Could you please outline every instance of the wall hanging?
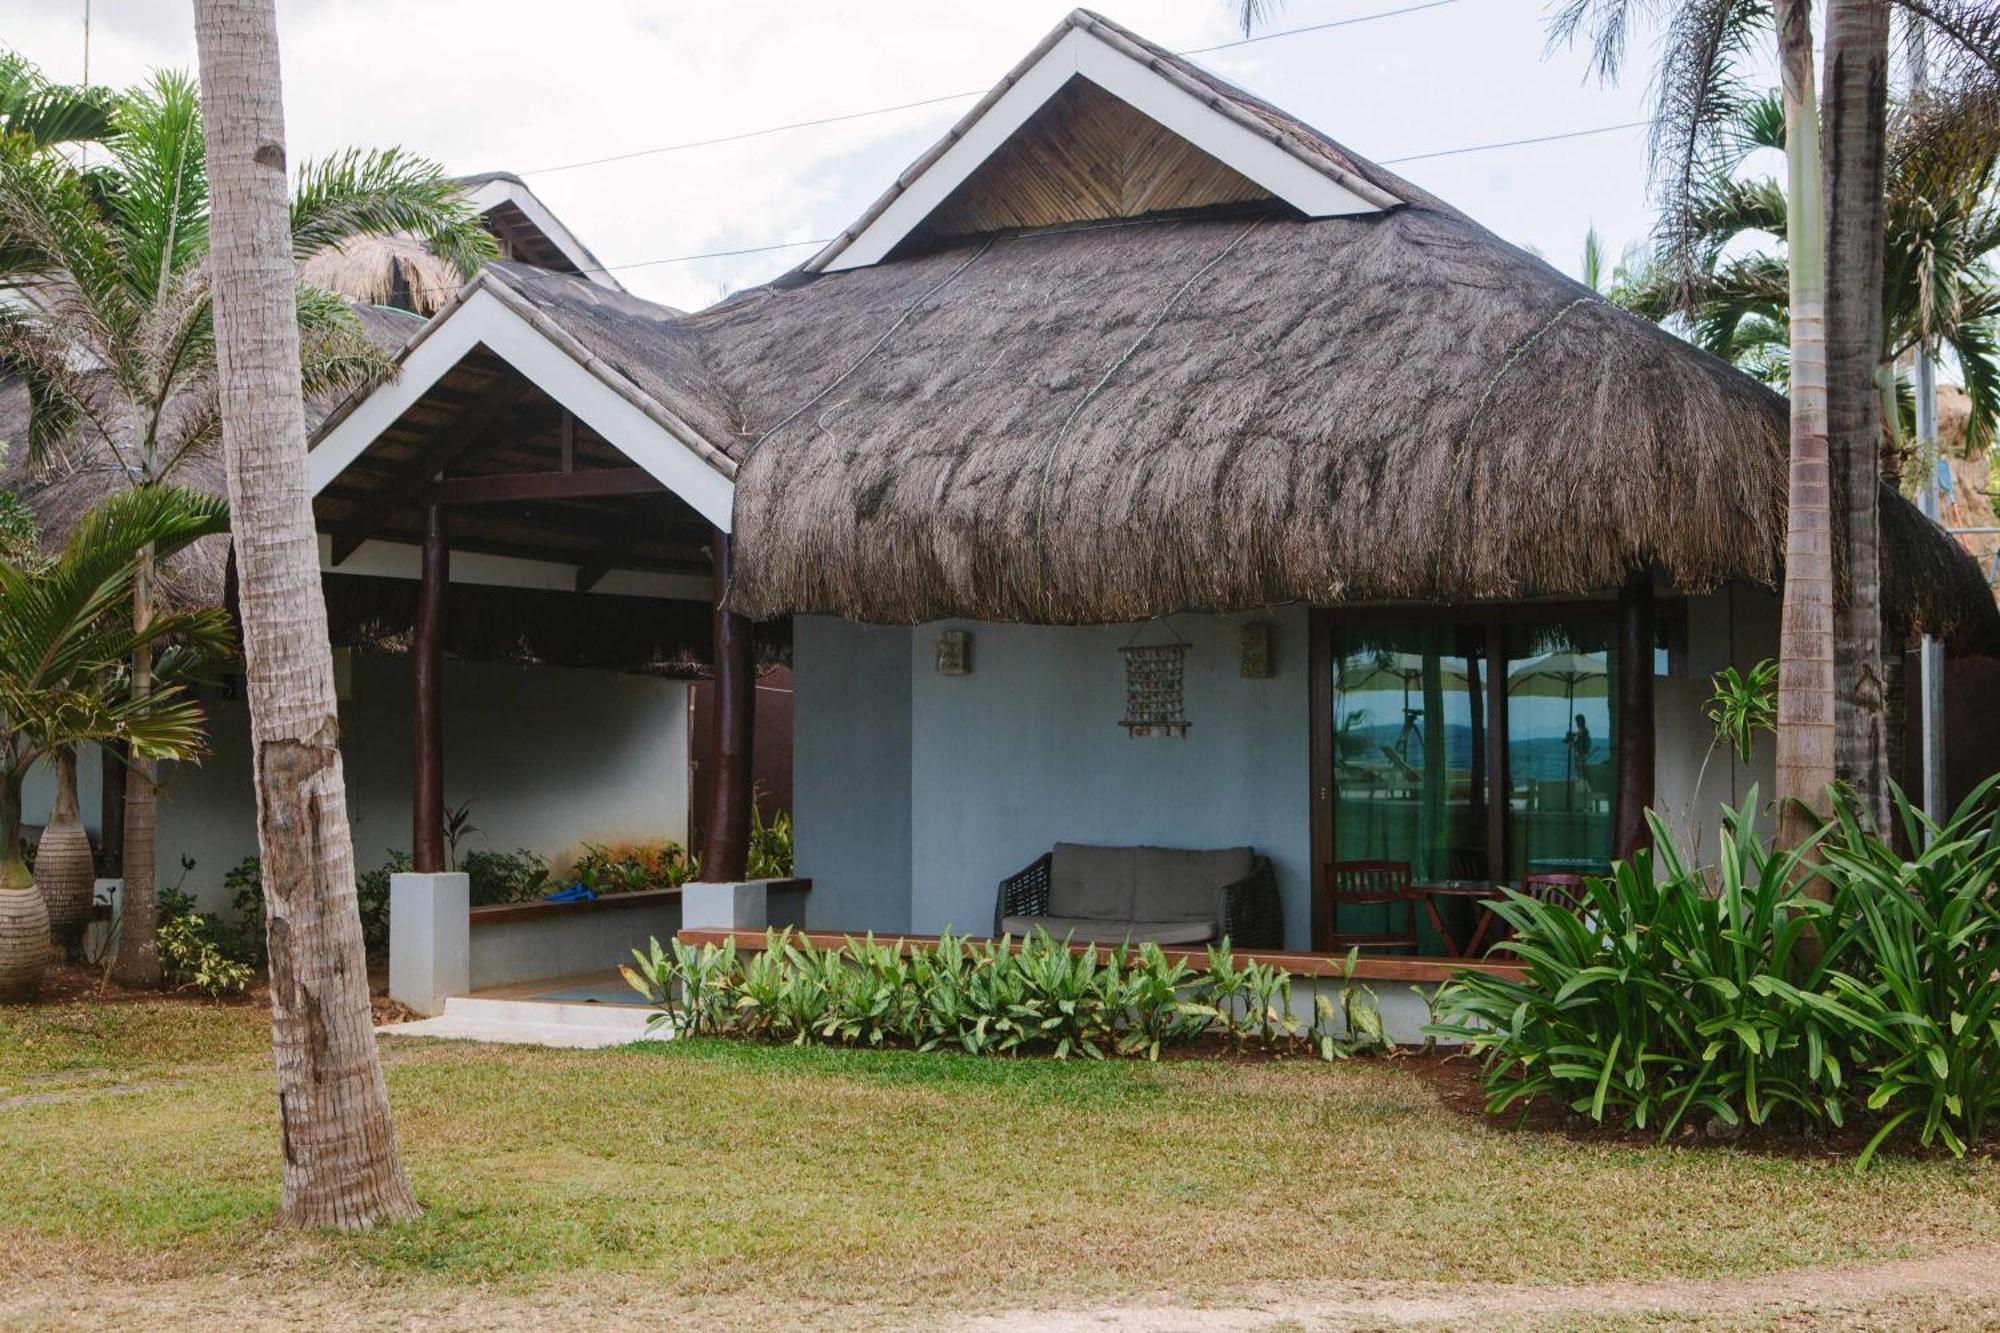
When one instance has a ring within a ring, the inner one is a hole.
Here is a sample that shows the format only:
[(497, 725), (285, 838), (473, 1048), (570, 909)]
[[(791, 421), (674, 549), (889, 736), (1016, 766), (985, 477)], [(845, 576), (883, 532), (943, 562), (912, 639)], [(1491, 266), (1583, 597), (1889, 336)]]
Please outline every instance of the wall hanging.
[(1172, 638), (1170, 642), (1147, 644), (1138, 643), (1147, 626), (1142, 624), (1120, 650), (1125, 660), (1126, 686), (1126, 711), (1120, 723), (1133, 738), (1153, 735), (1184, 736), (1191, 724), (1185, 713), (1184, 686), (1185, 657), (1190, 646), (1163, 620), (1158, 622)]

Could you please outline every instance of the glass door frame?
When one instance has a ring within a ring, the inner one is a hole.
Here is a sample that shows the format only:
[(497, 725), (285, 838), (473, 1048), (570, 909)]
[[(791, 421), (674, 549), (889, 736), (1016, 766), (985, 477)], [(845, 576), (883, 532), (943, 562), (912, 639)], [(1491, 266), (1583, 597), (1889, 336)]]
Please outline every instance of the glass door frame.
[[(1489, 867), (1508, 867), (1510, 854), (1508, 707), (1508, 631), (1513, 627), (1586, 617), (1606, 619), (1619, 634), (1623, 598), (1496, 604), (1382, 606), (1359, 608), (1313, 608), (1310, 612), (1309, 710), (1311, 803), (1311, 892), (1317, 896), (1324, 867), (1334, 861), (1335, 761), (1335, 721), (1333, 715), (1335, 672), (1334, 638), (1339, 631), (1397, 626), (1473, 626), (1483, 631), (1486, 671), (1484, 681), (1486, 816), (1485, 845)], [(1642, 748), (1649, 768), (1652, 751), (1650, 699), (1642, 714), (1645, 738), (1627, 734), (1635, 729), (1620, 725), (1615, 738), (1620, 775), (1627, 771), (1623, 751)], [(1645, 689), (1649, 696), (1654, 669), (1650, 653), (1637, 665), (1620, 653), (1615, 667), (1621, 698), (1630, 686), (1624, 677), (1636, 665), (1642, 669)], [(1650, 608), (1657, 623), (1670, 627), (1685, 616), (1685, 602), (1661, 599)], [(1639, 794), (1622, 791), (1613, 800), (1621, 805)], [(1311, 948), (1321, 951), (1325, 942), (1315, 937)], [(1648, 804), (1652, 797), (1650, 780), (1643, 795)]]

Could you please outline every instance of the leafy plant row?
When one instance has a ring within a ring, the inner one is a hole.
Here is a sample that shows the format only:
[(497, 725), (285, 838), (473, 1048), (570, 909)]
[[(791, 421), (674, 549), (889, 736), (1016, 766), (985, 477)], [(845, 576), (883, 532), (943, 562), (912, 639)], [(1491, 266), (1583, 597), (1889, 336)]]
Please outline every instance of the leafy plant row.
[(848, 939), (840, 947), (823, 949), (788, 931), (771, 931), (761, 951), (739, 954), (733, 941), (697, 946), (678, 941), (634, 953), (637, 966), (621, 968), (629, 984), (662, 1009), (653, 1022), (684, 1034), (729, 1034), (760, 1040), (958, 1050), (977, 1055), (1140, 1056), (1156, 1061), (1163, 1049), (1217, 1032), (1238, 1047), (1311, 1051), (1328, 1060), (1388, 1047), (1373, 992), (1352, 982), (1352, 954), (1336, 1000), (1320, 991), (1309, 1023), (1293, 1014), (1291, 973), (1256, 961), (1237, 962), (1227, 943), (1210, 947), (1205, 968), (1167, 957), (1156, 944), (1075, 950), (1042, 931), (1020, 942), (943, 937), (933, 945)]
[(1920, 1140), (1963, 1156), (2000, 1105), (2000, 839), (1993, 813), (1996, 774), (1940, 827), (1894, 793), (1907, 856), (1860, 823), (1849, 801), (1836, 799), (1836, 817), (1816, 840), (1792, 852), (1773, 851), (1741, 811), (1725, 811), (1716, 866), (1692, 866), (1675, 848), (1663, 820), (1652, 819), (1656, 854), (1640, 853), (1587, 885), (1584, 903), (1573, 905), (1512, 895), (1495, 909), (1514, 930), (1508, 949), (1527, 967), (1525, 979), (1463, 974), (1439, 993), (1431, 1036), (1466, 1042), (1483, 1054), (1488, 1109), (1496, 1113), (1538, 1097), (1551, 1097), (1593, 1120), (1670, 1134), (1695, 1115), (1724, 1126), (1838, 1127), (1864, 1116), (1873, 1130), (1857, 1162), (1863, 1167), (1891, 1132), (1914, 1124)]

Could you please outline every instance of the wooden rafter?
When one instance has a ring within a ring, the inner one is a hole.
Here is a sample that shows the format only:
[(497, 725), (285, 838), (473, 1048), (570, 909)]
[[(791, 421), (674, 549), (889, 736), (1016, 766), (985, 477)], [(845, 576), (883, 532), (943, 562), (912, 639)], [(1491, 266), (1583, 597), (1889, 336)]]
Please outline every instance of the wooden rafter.
[(663, 484), (643, 468), (632, 466), (571, 471), (491, 474), (440, 479), (429, 484), (422, 493), (429, 502), (450, 506), (537, 500), (581, 499), (665, 492)]
[(480, 440), (495, 425), (520, 406), (531, 393), (527, 390), (490, 397), (453, 425), (421, 448), (406, 468), (401, 470), (395, 483), (379, 494), (362, 501), (360, 512), (333, 532), (331, 563), (336, 567), (350, 556), (391, 516), (420, 497), (434, 476)]

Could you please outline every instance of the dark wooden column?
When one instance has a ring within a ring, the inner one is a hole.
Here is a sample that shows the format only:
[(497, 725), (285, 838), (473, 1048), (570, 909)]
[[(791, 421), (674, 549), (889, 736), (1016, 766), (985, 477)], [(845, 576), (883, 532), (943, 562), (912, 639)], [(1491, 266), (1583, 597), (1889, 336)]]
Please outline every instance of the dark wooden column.
[(443, 652), (446, 627), (446, 601), (449, 572), (449, 554), (442, 506), (434, 503), (426, 506), (422, 541), (421, 578), (412, 652), (413, 676), (413, 760), (412, 845), (413, 869), (433, 874), (445, 870), (442, 829), (443, 813)]
[(712, 741), (707, 760), (710, 774), (709, 799), (702, 823), (701, 878), (712, 882), (742, 879), (746, 869), (750, 821), (755, 703), (755, 679), (751, 625), (745, 617), (723, 609), (731, 573), (731, 545), (729, 536), (718, 529), (711, 533), (714, 572), (713, 653), (714, 680)]
[(1616, 792), (1614, 820), (1614, 856), (1624, 858), (1650, 841), (1644, 812), (1654, 801), (1655, 741), (1653, 696), (1655, 639), (1653, 590), (1650, 575), (1642, 571), (1629, 580), (1619, 595), (1616, 664), (1617, 717)]
[(101, 752), (98, 872), (101, 876), (114, 878), (122, 875), (127, 765), (124, 760), (125, 746), (105, 745)]
[(1508, 672), (1507, 633), (1498, 618), (1487, 621), (1485, 629), (1486, 653), (1486, 745), (1488, 806), (1487, 825), (1487, 852), (1490, 876), (1495, 879), (1509, 879), (1509, 826), (1511, 818), (1511, 781), (1508, 738)]

